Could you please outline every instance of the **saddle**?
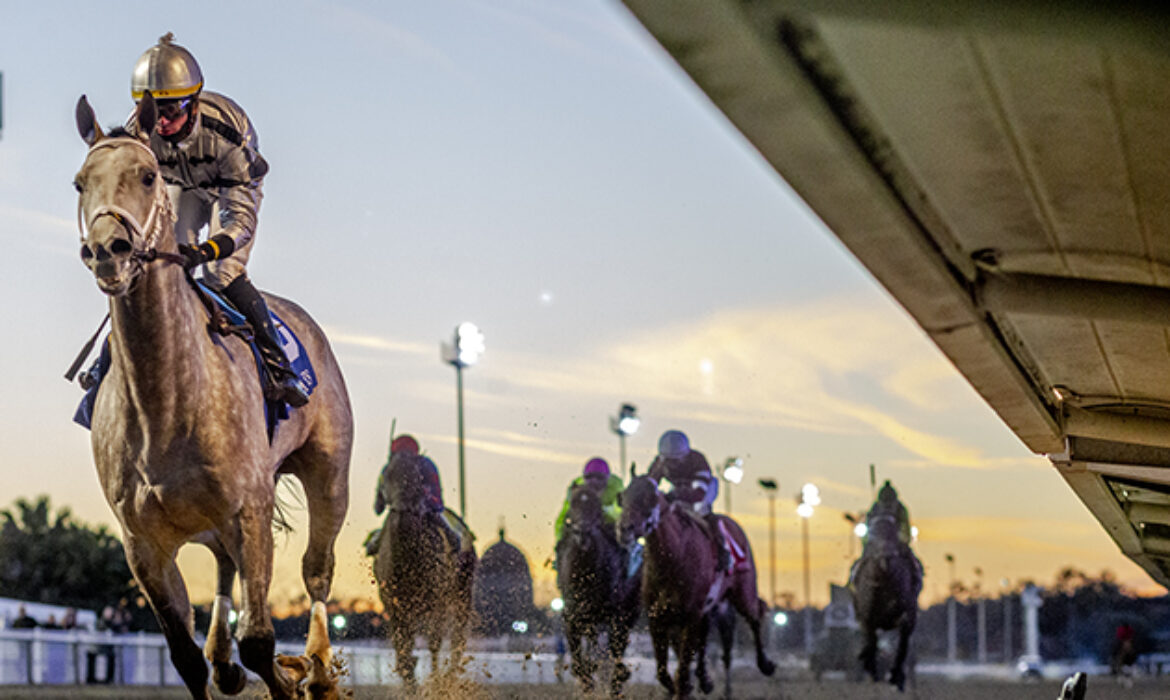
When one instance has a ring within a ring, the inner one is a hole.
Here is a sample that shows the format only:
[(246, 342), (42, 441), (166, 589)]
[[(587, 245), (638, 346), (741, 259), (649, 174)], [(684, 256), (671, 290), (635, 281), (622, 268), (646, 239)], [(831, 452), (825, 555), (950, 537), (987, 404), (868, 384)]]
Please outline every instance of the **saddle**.
[[(263, 396), (268, 396), (268, 383), (273, 381), (258, 345), (247, 328), (245, 317), (229, 303), (227, 299), (198, 280), (192, 281), (213, 318), (212, 329), (218, 333), (238, 335), (250, 345), (256, 364)], [(279, 340), (292, 368), (307, 396), (311, 395), (318, 383), (311, 361), (300, 340), (271, 308), (269, 314), (277, 331)], [(108, 336), (104, 340), (98, 358), (91, 367), (77, 378), (86, 391), (73, 417), (74, 422), (87, 429), (91, 428), (93, 410), (99, 386), (109, 368), (111, 361)], [(277, 423), (289, 417), (288, 405), (283, 401), (276, 401), (265, 398), (264, 404), (268, 441), (272, 440)], [(217, 317), (216, 311), (224, 317)]]

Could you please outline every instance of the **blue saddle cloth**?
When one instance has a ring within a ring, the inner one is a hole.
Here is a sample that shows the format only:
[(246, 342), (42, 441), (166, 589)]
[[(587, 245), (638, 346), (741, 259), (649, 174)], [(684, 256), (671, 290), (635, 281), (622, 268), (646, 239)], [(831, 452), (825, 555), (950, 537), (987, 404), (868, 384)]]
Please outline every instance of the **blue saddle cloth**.
[[(311, 396), (318, 382), (308, 354), (299, 339), (271, 308), (269, 313), (277, 332), (279, 340), (291, 366), (306, 394)], [(103, 342), (97, 363), (87, 371), (94, 381), (83, 397), (72, 420), (87, 429), (91, 428), (94, 406), (101, 380), (107, 372), (110, 364), (108, 334)], [(284, 401), (265, 401), (264, 405), (268, 438), (271, 442), (278, 421), (289, 418), (289, 407)], [(196, 280), (205, 293), (224, 311), (232, 325), (245, 325), (246, 319), (225, 298)], [(250, 341), (250, 346), (257, 366), (258, 380), (263, 388), (263, 377), (266, 369), (256, 341)]]

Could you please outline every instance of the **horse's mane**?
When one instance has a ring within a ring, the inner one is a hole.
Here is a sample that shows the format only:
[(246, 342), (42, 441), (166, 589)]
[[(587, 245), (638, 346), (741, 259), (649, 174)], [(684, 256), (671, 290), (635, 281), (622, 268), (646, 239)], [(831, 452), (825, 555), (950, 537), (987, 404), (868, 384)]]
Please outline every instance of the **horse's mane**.
[(108, 131), (106, 135), (111, 138), (122, 137), (136, 137), (136, 135), (131, 133), (123, 126), (119, 125), (112, 128)]

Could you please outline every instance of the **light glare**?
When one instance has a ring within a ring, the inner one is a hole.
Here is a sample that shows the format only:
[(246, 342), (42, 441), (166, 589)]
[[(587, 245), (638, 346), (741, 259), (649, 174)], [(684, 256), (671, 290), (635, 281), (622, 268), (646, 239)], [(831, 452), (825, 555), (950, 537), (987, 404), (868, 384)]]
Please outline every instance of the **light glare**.
[(633, 416), (627, 416), (621, 418), (618, 425), (618, 428), (621, 433), (628, 436), (635, 434), (640, 426), (640, 419)]
[(522, 620), (518, 620), (512, 622), (512, 629), (516, 632), (522, 634), (526, 633), (528, 630), (528, 623)]
[(733, 484), (739, 484), (742, 480), (744, 475), (744, 471), (739, 460), (727, 466), (722, 473), (725, 480)]
[(563, 610), (564, 606), (564, 601), (561, 597), (557, 597), (552, 600), (550, 604), (550, 608), (555, 612), (559, 612)]
[(854, 528), (854, 534), (859, 538), (866, 538), (868, 531), (867, 523), (861, 522), (856, 524)]
[(810, 504), (806, 502), (802, 502), (797, 507), (797, 514), (803, 518), (811, 518), (815, 508)]
[(806, 483), (801, 490), (801, 498), (802, 502), (814, 507), (821, 504), (821, 500), (818, 487), (811, 483)]
[(773, 617), (773, 621), (776, 626), (782, 627), (788, 625), (788, 617), (786, 613), (782, 611), (777, 611)]
[(337, 630), (343, 630), (347, 625), (347, 621), (344, 615), (338, 614), (332, 618), (332, 626)]

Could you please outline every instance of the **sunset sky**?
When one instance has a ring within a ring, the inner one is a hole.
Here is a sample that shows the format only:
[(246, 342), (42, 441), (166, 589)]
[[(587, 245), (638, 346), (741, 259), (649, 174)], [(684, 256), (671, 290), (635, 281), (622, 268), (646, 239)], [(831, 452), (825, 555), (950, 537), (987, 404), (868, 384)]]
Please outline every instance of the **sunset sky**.
[[(0, 277), (4, 398), (0, 403), (0, 506), (44, 493), (88, 522), (115, 525), (98, 487), (86, 432), (69, 420), (82, 392), (61, 377), (108, 304), (78, 257), (73, 177), (86, 152), (73, 124), (74, 103), (85, 92), (103, 124), (120, 123), (130, 111), (129, 80), (135, 58), (168, 30), (200, 60), (208, 89), (229, 95), (249, 111), (270, 167), (250, 271), (258, 286), (299, 301), (326, 329), (348, 381), (357, 423), (349, 519), (338, 546), (337, 598), (375, 596), (360, 541), (379, 522), (372, 510), (374, 483), (386, 456), (392, 419), (440, 465), (448, 504), (458, 506), (454, 370), (440, 361), (439, 346), (461, 321), (474, 321), (485, 331), (487, 354), (465, 376), (469, 521), (484, 548), (502, 523), (533, 564), (539, 603), (552, 598), (552, 525), (568, 483), (594, 454), (617, 463), (618, 441), (607, 424), (622, 402), (636, 403), (644, 425), (628, 442), (630, 459), (647, 466), (661, 431), (679, 427), (714, 462), (743, 456), (748, 477), (732, 493), (732, 511), (751, 536), (765, 592), (768, 586), (768, 509), (757, 478), (780, 481), (778, 590), (801, 593), (800, 544), (794, 497), (807, 480), (820, 485), (824, 501), (810, 522), (814, 602), (827, 600), (827, 583), (844, 581), (849, 565), (850, 529), (842, 514), (868, 507), (868, 464), (898, 487), (922, 536), (915, 547), (927, 568), (924, 604), (944, 595), (949, 551), (968, 585), (980, 566), (993, 592), (1003, 579), (1051, 581), (1061, 566), (1113, 571), (1134, 589), (1161, 590), (1124, 557), (1043, 457), (1031, 455), (908, 318), (619, 4), (597, 0), (435, 0), (431, 2), (294, 2), (22, 3), (6, 8), (0, 31), (4, 126), (0, 136)], [(280, 543), (273, 602), (299, 596), (300, 537)], [(210, 599), (214, 582), (207, 554), (182, 555), (194, 600)]]

